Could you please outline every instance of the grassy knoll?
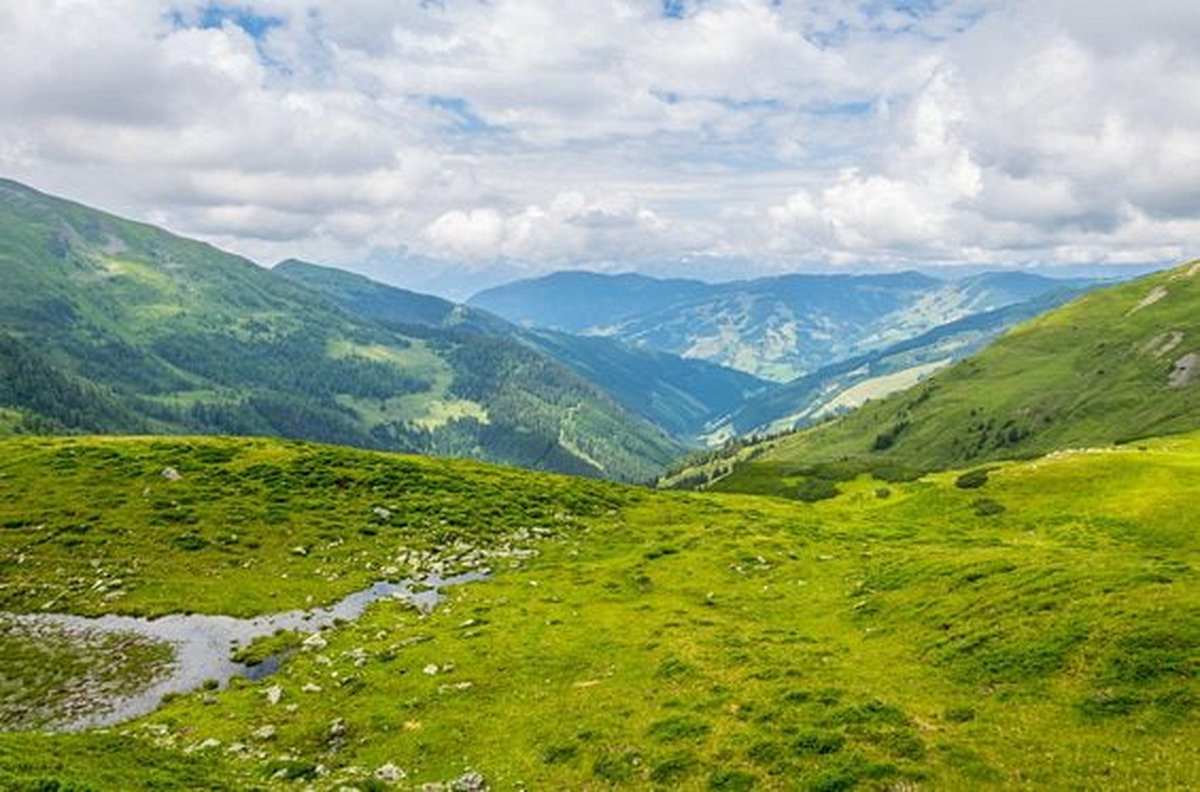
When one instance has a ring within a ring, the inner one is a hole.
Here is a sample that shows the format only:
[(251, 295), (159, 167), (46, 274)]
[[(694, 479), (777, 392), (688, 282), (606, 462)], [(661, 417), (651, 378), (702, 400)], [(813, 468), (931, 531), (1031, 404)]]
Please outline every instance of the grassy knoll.
[[(890, 484), (864, 477), (840, 483), (840, 495), (810, 504), (760, 496), (653, 492), (494, 468), (265, 441), (27, 440), (0, 442), (0, 558), (4, 609), (36, 611), (53, 598), (56, 611), (159, 613), (184, 609), (249, 614), (332, 600), (424, 550), (431, 558), (491, 551), (492, 579), (459, 587), (429, 616), (389, 601), (322, 635), (326, 645), (297, 651), (274, 677), (179, 697), (149, 716), (103, 733), (54, 737), (22, 733), (0, 734), (0, 779), (16, 789), (161, 787), (266, 788), (307, 781), (320, 788), (411, 788), (477, 771), (495, 789), (601, 789), (618, 786), (706, 789), (1185, 789), (1200, 781), (1196, 754), (1200, 609), (1194, 492), (1200, 484), (1200, 434), (1109, 450), (996, 465), (980, 487), (956, 486), (957, 472)], [(98, 570), (120, 570), (120, 588), (91, 591)], [(161, 477), (166, 465), (180, 471), (178, 482)], [(182, 510), (187, 520), (154, 518)]]

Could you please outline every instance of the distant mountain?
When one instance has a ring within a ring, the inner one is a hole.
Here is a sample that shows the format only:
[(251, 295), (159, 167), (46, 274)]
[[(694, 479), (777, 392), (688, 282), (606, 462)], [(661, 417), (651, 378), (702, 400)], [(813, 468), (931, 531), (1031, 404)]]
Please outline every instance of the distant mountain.
[[(683, 446), (647, 421), (627, 411), (601, 389), (527, 345), (508, 338), (468, 332), (475, 312), (435, 322), (441, 302), (409, 293), (402, 309), (420, 320), (400, 326), (357, 316), (312, 289), (210, 246), (39, 193), (15, 182), (0, 180), (0, 430), (50, 432), (195, 433), (274, 435), (385, 449), (474, 457), (535, 468), (629, 480), (644, 480), (681, 451)], [(341, 300), (366, 299), (349, 292)], [(481, 324), (501, 320), (479, 315)]]
[(726, 417), (749, 397), (768, 391), (774, 385), (747, 374), (710, 363), (629, 346), (612, 338), (578, 336), (559, 331), (522, 328), (480, 309), (382, 284), (353, 273), (293, 260), (276, 265), (274, 272), (329, 296), (354, 315), (383, 322), (400, 329), (416, 324), (514, 340), (562, 364), (612, 395), (624, 408), (648, 420), (680, 440), (691, 441)]
[(838, 420), (770, 441), (747, 451), (720, 488), (759, 492), (764, 484), (830, 466), (844, 471), (902, 469), (921, 471), (965, 466), (998, 459), (1024, 458), (1056, 450), (1105, 445), (1200, 429), (1200, 261), (1090, 294), (1014, 328), (985, 349), (909, 389), (868, 404)]
[(641, 276), (562, 273), (482, 291), (468, 303), (524, 325), (565, 329), (620, 339), (632, 345), (712, 362), (784, 383), (836, 362), (884, 348), (972, 314), (996, 310), (1065, 289), (1076, 289), (1087, 282), (1058, 280), (1026, 273), (987, 273), (949, 282), (912, 272), (876, 275), (792, 275), (716, 284), (685, 280), (661, 281)]
[(563, 271), (532, 279), (522, 280), (481, 291), (467, 301), (468, 305), (484, 309), (521, 326), (544, 328), (574, 333), (593, 332), (641, 316), (709, 295), (714, 287), (701, 281), (681, 279), (664, 280), (632, 273), (612, 275), (578, 271)]
[(911, 386), (947, 365), (975, 353), (1013, 326), (1054, 308), (1081, 294), (1084, 289), (1063, 289), (1003, 308), (967, 316), (888, 347), (840, 361), (750, 398), (727, 417), (710, 428), (709, 440), (714, 444), (736, 436), (752, 434), (773, 434), (798, 428), (825, 417), (849, 411), (872, 399), (878, 399)]

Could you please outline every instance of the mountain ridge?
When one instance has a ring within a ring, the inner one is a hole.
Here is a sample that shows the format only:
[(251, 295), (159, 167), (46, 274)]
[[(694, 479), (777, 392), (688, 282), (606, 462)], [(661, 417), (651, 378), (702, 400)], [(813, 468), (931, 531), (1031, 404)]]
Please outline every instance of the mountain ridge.
[[(968, 276), (957, 281), (946, 281), (914, 271), (877, 274), (790, 274), (712, 284), (695, 281), (659, 281), (643, 276), (610, 276), (594, 273), (559, 273), (482, 291), (467, 302), (523, 326), (558, 327), (562, 316), (569, 317), (572, 332), (616, 338), (629, 344), (685, 357), (703, 359), (780, 383), (791, 381), (840, 360), (876, 351), (975, 313), (991, 311), (1058, 291), (1078, 289), (1095, 282), (1087, 279), (1054, 279), (1029, 273), (996, 272)], [(640, 290), (653, 292), (654, 300), (608, 307), (628, 294), (631, 281)], [(678, 292), (671, 294), (672, 283), (684, 284)]]
[[(36, 368), (39, 394), (6, 392), (9, 430), (203, 432), (288, 436), (367, 447), (475, 457), (583, 474), (642, 480), (684, 448), (646, 420), (628, 413), (598, 387), (528, 347), (511, 341), (415, 325), (402, 331), (356, 317), (318, 293), (217, 248), (6, 181), (0, 187), (0, 323), (7, 341), (0, 366)], [(101, 408), (90, 412), (73, 407), (86, 391)], [(63, 406), (57, 416), (29, 410), (33, 402)]]

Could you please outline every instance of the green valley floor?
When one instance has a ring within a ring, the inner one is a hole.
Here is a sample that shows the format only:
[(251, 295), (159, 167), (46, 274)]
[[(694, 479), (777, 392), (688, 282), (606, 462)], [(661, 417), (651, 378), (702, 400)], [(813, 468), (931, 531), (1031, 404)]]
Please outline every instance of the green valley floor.
[(860, 477), (818, 503), (745, 495), (661, 492), (501, 468), (268, 440), (36, 438), (0, 440), (0, 612), (160, 615), (187, 612), (248, 616), (323, 605), (377, 581), (488, 566), (490, 578), (445, 589), (446, 600), (429, 614), (392, 600), (313, 636), (282, 634), (255, 648), (261, 655), (287, 649), (277, 674), (175, 696), (150, 715), (98, 731), (48, 734), (80, 677), (98, 678), (112, 690), (138, 689), (166, 663), (163, 645), (32, 636), (0, 618), (0, 723), (36, 728), (0, 733), (0, 788), (21, 790), (328, 788), (533, 789), (671, 788), (729, 790), (1183, 789), (1200, 787), (1200, 580), (1200, 433), (995, 466), (962, 479), (960, 470), (897, 485)]

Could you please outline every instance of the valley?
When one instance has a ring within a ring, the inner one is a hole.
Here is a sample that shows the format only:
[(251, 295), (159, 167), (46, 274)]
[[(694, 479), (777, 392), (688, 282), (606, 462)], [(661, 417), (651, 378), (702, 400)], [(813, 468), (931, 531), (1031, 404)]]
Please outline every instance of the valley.
[[(517, 324), (488, 312), (293, 259), (269, 271), (217, 250), (9, 184), (0, 261), (15, 290), (0, 302), (0, 737), (0, 782), (15, 790), (144, 788), (430, 790), (659, 788), (748, 789), (1187, 788), (1195, 781), (1200, 613), (1193, 493), (1200, 484), (1200, 413), (1193, 345), (1200, 279), (1194, 262), (1115, 287), (982, 275), (950, 286), (915, 275), (792, 279), (808, 300), (848, 289), (865, 313), (891, 318), (831, 330), (839, 348), (789, 343), (818, 369), (784, 382), (656, 348), (642, 338)], [(592, 289), (620, 286), (594, 310), (678, 311), (670, 296), (716, 288), (697, 282), (587, 276)], [(686, 458), (702, 439), (727, 445)]]

